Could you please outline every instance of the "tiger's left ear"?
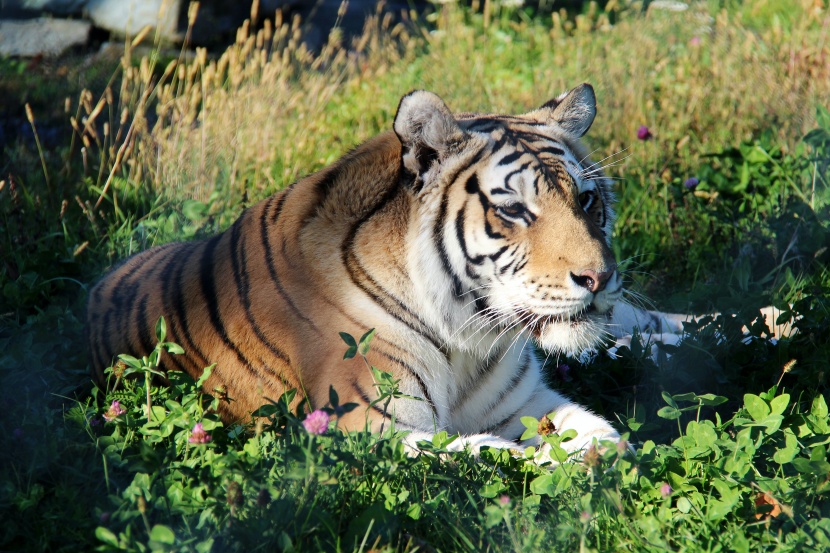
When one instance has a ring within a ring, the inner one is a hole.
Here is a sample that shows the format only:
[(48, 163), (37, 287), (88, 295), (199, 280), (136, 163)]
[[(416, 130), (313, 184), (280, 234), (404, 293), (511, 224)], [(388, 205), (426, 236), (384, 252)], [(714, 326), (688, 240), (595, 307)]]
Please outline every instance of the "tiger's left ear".
[(585, 83), (558, 97), (545, 103), (542, 107), (528, 114), (544, 122), (555, 123), (566, 132), (576, 138), (580, 138), (585, 135), (593, 123), (596, 113), (596, 99), (593, 88), (590, 84)]
[(416, 185), (436, 160), (440, 161), (456, 150), (466, 136), (442, 99), (432, 92), (418, 90), (408, 94), (401, 99), (394, 123), (394, 130), (402, 144), (402, 163), (405, 170), (414, 180)]

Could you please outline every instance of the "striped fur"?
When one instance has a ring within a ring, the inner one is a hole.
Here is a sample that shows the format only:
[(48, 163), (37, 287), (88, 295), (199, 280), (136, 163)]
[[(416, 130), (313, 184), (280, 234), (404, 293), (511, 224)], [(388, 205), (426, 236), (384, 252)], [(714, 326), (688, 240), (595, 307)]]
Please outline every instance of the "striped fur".
[(364, 428), (367, 408), (371, 426), (378, 430), (385, 414), (367, 406), (376, 395), (371, 375), (361, 359), (344, 360), (339, 330), (358, 336), (370, 328), (377, 329), (368, 361), (399, 379), (401, 391), (422, 400), (397, 399), (390, 406), (399, 428), (409, 429), (411, 445), (440, 429), (463, 435), (454, 447), (516, 447), (524, 428), (519, 417), (549, 414), (557, 430), (574, 428), (580, 435), (567, 446), (577, 451), (595, 438), (619, 439), (611, 425), (546, 386), (531, 340), (550, 352), (574, 353), (599, 344), (621, 292), (621, 282), (609, 244), (614, 216), (609, 181), (587, 159), (579, 140), (594, 120), (595, 100), (591, 87), (585, 84), (529, 113), (517, 116), (452, 114), (436, 95), (419, 90), (402, 98), (392, 131), (371, 139), (329, 167), (246, 210), (229, 230), (201, 242), (167, 244), (135, 255), (109, 273), (91, 292), (88, 307), (88, 337), (93, 369), (99, 380), (117, 353), (148, 354), (154, 346), (151, 330), (160, 314), (168, 319), (168, 339), (182, 345), (186, 355), (164, 357), (165, 367), (199, 375), (207, 364), (217, 363), (205, 389), (224, 388), (231, 399), (220, 404), (224, 419), (245, 419), (262, 404), (293, 387), (315, 408), (326, 405), (332, 386), (342, 402), (363, 405), (340, 419), (342, 428)]

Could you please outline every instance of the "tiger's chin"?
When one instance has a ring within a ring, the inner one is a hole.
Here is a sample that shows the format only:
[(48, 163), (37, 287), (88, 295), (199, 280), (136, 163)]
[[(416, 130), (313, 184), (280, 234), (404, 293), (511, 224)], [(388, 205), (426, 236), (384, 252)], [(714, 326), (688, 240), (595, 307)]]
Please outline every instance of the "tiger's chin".
[(544, 318), (530, 331), (537, 342), (544, 350), (576, 357), (585, 350), (599, 347), (607, 335), (608, 315), (599, 313), (593, 308), (571, 316), (549, 316)]

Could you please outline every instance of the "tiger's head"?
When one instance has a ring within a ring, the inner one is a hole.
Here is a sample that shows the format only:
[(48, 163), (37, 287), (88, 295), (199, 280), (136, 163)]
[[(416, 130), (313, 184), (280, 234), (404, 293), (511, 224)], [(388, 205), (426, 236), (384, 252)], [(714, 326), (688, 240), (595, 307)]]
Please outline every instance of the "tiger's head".
[(597, 165), (590, 163), (579, 141), (593, 123), (597, 104), (591, 85), (584, 84), (524, 115), (452, 114), (438, 95), (424, 91), (415, 91), (402, 98), (393, 127), (402, 145), (401, 160), (403, 179), (416, 197), (416, 228), (412, 237), (417, 243), (410, 261), (416, 268), (416, 292), (430, 298), (425, 314), (451, 345), (467, 350), (491, 346), (482, 333), (491, 333), (492, 340), (515, 340), (516, 331), (529, 332), (545, 350), (574, 354), (598, 344), (606, 330), (613, 306), (622, 293), (622, 282), (610, 245), (614, 216), (610, 183)]

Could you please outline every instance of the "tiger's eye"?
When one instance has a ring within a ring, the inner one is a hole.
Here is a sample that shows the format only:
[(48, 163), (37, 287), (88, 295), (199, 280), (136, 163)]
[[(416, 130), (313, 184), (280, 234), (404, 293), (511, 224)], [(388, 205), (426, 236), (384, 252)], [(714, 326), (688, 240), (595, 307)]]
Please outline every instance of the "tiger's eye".
[(504, 218), (512, 219), (516, 219), (523, 218), (524, 214), (526, 210), (525, 206), (517, 202), (508, 204), (497, 207), (497, 213)]

